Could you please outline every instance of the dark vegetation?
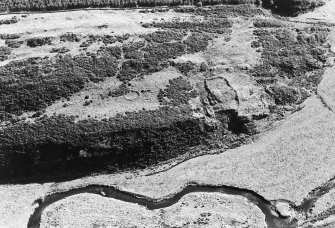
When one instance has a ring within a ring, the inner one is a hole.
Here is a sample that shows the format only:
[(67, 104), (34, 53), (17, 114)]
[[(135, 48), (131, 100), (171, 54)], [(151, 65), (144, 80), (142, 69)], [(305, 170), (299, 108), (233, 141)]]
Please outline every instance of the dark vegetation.
[(14, 16), (10, 19), (0, 20), (0, 25), (5, 24), (13, 24), (18, 22), (19, 21), (17, 17), (15, 16)]
[(11, 40), (6, 40), (5, 43), (9, 48), (19, 48), (24, 42), (25, 41)]
[(10, 34), (2, 33), (4, 34), (0, 34), (0, 39), (5, 39), (3, 40), (12, 39), (17, 39), (21, 37), (19, 34)]
[[(188, 105), (189, 100), (199, 95), (199, 88), (195, 89), (185, 77), (180, 77), (170, 80), (169, 85), (159, 92), (158, 99), (164, 107), (158, 110), (129, 113), (100, 121), (91, 119), (75, 122), (74, 117), (62, 116), (45, 117), (42, 110), (55, 101), (78, 92), (89, 82), (98, 82), (107, 77), (116, 77), (123, 83), (107, 95), (117, 97), (129, 92), (128, 84), (131, 79), (162, 70), (171, 64), (187, 76), (196, 66), (189, 63), (174, 63), (174, 59), (184, 54), (204, 51), (215, 34), (229, 34), (232, 23), (224, 15), (239, 14), (251, 16), (251, 12), (263, 13), (260, 9), (248, 6), (221, 6), (217, 8), (186, 8), (179, 11), (194, 10), (195, 14), (202, 15), (209, 14), (204, 21), (187, 21), (177, 20), (147, 24), (143, 26), (162, 28), (157, 32), (141, 36), (142, 41), (110, 46), (102, 46), (97, 53), (86, 53), (74, 57), (68, 54), (58, 54), (52, 58), (33, 58), (12, 62), (0, 68), (0, 121), (12, 120), (13, 124), (0, 130), (0, 180), (6, 182), (19, 178), (40, 178), (47, 177), (84, 175), (91, 172), (112, 172), (128, 168), (140, 168), (173, 158), (188, 151), (194, 147), (208, 148), (212, 145), (224, 144), (228, 147), (238, 146), (245, 140), (244, 136), (257, 133), (253, 121), (239, 116), (235, 109), (216, 112), (216, 120), (208, 120), (193, 117)], [(326, 42), (328, 30), (320, 27), (301, 30), (293, 30), (282, 26), (275, 21), (260, 20), (255, 22), (257, 29), (254, 34), (259, 38), (253, 45), (264, 48), (262, 55), (263, 62), (251, 72), (258, 82), (266, 86), (269, 92), (276, 100), (277, 104), (285, 105), (300, 102), (303, 93), (298, 88), (314, 89), (317, 84), (329, 51)], [(108, 35), (102, 36), (90, 36), (83, 39), (72, 33), (62, 35), (60, 41), (77, 42), (83, 41), (83, 49), (96, 41), (106, 44), (123, 43), (131, 35), (117, 36)], [(16, 116), (27, 111), (37, 112), (35, 123), (16, 122)], [(277, 85), (277, 77), (288, 79), (287, 85)], [(204, 62), (199, 69), (203, 72), (208, 71), (208, 67)], [(93, 102), (88, 96), (82, 105), (89, 105)], [(33, 46), (45, 42), (35, 41)]]
[(194, 20), (190, 21), (186, 20), (182, 20), (178, 18), (174, 20), (162, 22), (155, 22), (143, 24), (144, 27), (156, 27), (166, 29), (176, 29), (180, 31), (187, 30), (189, 30), (193, 32), (203, 32), (221, 34), (228, 33), (229, 29), (232, 25), (232, 23), (229, 19), (225, 18), (213, 18), (212, 17), (202, 20)]
[(265, 19), (256, 19), (254, 22), (254, 26), (257, 28), (277, 28), (284, 27), (283, 21), (282, 23), (281, 21), (276, 19), (271, 19), (267, 18)]
[(144, 7), (161, 6), (167, 6), (190, 5), (197, 5), (199, 1), (206, 5), (229, 4), (229, 5), (248, 4), (259, 4), (258, 0), (201, 0), (203, 1), (195, 0), (190, 0), (186, 1), (180, 0), (172, 0), (168, 1), (164, 0), (154, 0), (146, 1), (148, 0), (125, 1), (121, 1), (109, 0), (101, 1), (87, 0), (89, 1), (77, 0), (73, 1), (67, 0), (50, 1), (44, 0), (31, 0), (27, 1), (21, 0), (5, 0), (1, 8), (2, 11), (33, 11), (56, 10), (71, 9), (93, 7), (91, 8), (102, 7), (135, 7), (140, 6)]
[(197, 90), (191, 86), (190, 82), (182, 77), (179, 77), (169, 80), (169, 84), (166, 89), (162, 90), (159, 91), (158, 98), (159, 102), (163, 105), (175, 106), (186, 105), (188, 104), (188, 102), (191, 98), (195, 98), (198, 94)]
[(19, 115), (25, 111), (37, 111), (44, 108), (53, 102), (63, 97), (67, 97), (76, 92), (80, 91), (84, 86), (87, 81), (91, 81), (95, 82), (103, 80), (103, 78), (116, 75), (117, 64), (113, 56), (104, 55), (103, 57), (95, 58), (84, 56), (77, 56), (73, 58), (69, 55), (60, 55), (55, 58), (54, 62), (48, 59), (36, 58), (32, 58), (18, 61), (14, 61), (0, 68), (0, 120), (7, 120), (12, 114)]
[(9, 48), (5, 46), (0, 46), (0, 61), (3, 61), (8, 59), (10, 54), (11, 54), (11, 48)]
[[(119, 87), (107, 95), (117, 97), (129, 93), (128, 82), (134, 78), (159, 71), (172, 64), (185, 74), (196, 67), (189, 63), (175, 64), (172, 60), (186, 53), (194, 53), (205, 50), (209, 41), (215, 33), (229, 33), (232, 23), (225, 18), (212, 20), (208, 18), (203, 22), (192, 24), (175, 21), (171, 24), (163, 23), (152, 25), (163, 29), (151, 34), (141, 36), (142, 41), (124, 43), (131, 35), (116, 36), (110, 35), (81, 37), (72, 33), (63, 34), (60, 38), (61, 42), (82, 42), (83, 49), (96, 41), (105, 44), (95, 53), (88, 53), (75, 56), (61, 53), (67, 51), (56, 47), (51, 52), (60, 52), (53, 58), (31, 58), (12, 62), (0, 68), (0, 120), (13, 123), (0, 131), (0, 179), (5, 181), (17, 178), (41, 177), (62, 175), (74, 177), (75, 174), (86, 174), (93, 171), (113, 171), (126, 168), (140, 168), (175, 157), (186, 152), (191, 147), (216, 145), (224, 141), (230, 146), (236, 146), (244, 141), (238, 136), (234, 135), (222, 140), (229, 132), (237, 130), (227, 122), (235, 120), (236, 116), (223, 113), (226, 117), (220, 122), (216, 121), (208, 123), (203, 119), (192, 118), (187, 102), (199, 94), (183, 77), (171, 80), (169, 86), (160, 92), (160, 100), (165, 107), (155, 111), (142, 111), (101, 121), (89, 120), (74, 122), (74, 117), (59, 116), (47, 117), (43, 116), (43, 110), (57, 100), (68, 97), (84, 88), (86, 82), (98, 82), (107, 77), (115, 76), (123, 82)], [(33, 47), (52, 43), (50, 37), (34, 38), (27, 41), (28, 46)], [(18, 116), (27, 111), (34, 111), (35, 124), (20, 122)], [(90, 105), (93, 101), (88, 97), (82, 105)], [(116, 46), (105, 46), (119, 42)], [(206, 71), (208, 67), (204, 66), (202, 70)]]
[(202, 119), (196, 119), (190, 115), (188, 108), (170, 108), (166, 107), (155, 111), (143, 111), (136, 113), (130, 113), (125, 116), (120, 115), (104, 121), (86, 120), (75, 123), (73, 117), (57, 116), (49, 118), (42, 118), (34, 124), (17, 124), (0, 132), (0, 181), (5, 182), (13, 178), (28, 178), (38, 174), (56, 177), (60, 175), (77, 174), (81, 172), (86, 174), (93, 171), (113, 171), (126, 168), (142, 168), (174, 157), (183, 153), (191, 147), (203, 144), (210, 144), (221, 135), (220, 125), (215, 126), (207, 123)]
[(103, 43), (107, 45), (108, 44), (112, 44), (118, 41), (119, 40), (115, 37), (110, 35), (107, 35), (103, 37)]
[(219, 18), (233, 17), (242, 16), (252, 17), (256, 15), (265, 15), (264, 11), (260, 8), (254, 5), (240, 5), (234, 4), (236, 5), (224, 5), (209, 7), (182, 7), (174, 9), (176, 11), (174, 12), (185, 13), (190, 13), (195, 15), (212, 17)]
[(283, 105), (290, 105), (298, 103), (301, 100), (300, 95), (299, 89), (292, 87), (285, 86), (281, 85), (275, 85), (273, 86), (269, 86), (268, 89), (267, 89), (270, 94), (272, 94), (275, 99), (276, 104)]
[(122, 50), (123, 48), (124, 57), (127, 59), (142, 59), (143, 57), (143, 52), (142, 54), (141, 49), (145, 46), (145, 42), (143, 41), (138, 41), (140, 42), (136, 42), (128, 44), (123, 45)]
[[(283, 27), (269, 30), (262, 28), (255, 30), (255, 34), (259, 39), (253, 43), (253, 47), (263, 46), (262, 60), (262, 64), (258, 65), (252, 70), (252, 74), (259, 83), (272, 86), (271, 90), (276, 98), (277, 104), (282, 104), (299, 102), (300, 100), (296, 98), (296, 91), (290, 89), (290, 87), (303, 88), (314, 92), (321, 79), (324, 69), (324, 65), (331, 50), (327, 42), (327, 37), (330, 29), (323, 27), (311, 27), (304, 29), (294, 29)], [(283, 87), (277, 84), (278, 78), (287, 82), (287, 87)], [(274, 27), (271, 22), (270, 27)], [(266, 22), (267, 28), (269, 25)]]
[(70, 51), (71, 50), (65, 47), (60, 47), (58, 48), (51, 48), (53, 49), (49, 52), (54, 53), (65, 53)]
[(142, 37), (148, 42), (163, 43), (167, 42), (178, 41), (182, 40), (185, 35), (186, 35), (185, 32), (178, 30), (162, 30), (153, 33), (147, 34), (140, 36)]
[(37, 37), (35, 38), (31, 38), (27, 40), (27, 46), (32, 47), (42, 46), (46, 45), (50, 45), (52, 41), (51, 38), (52, 37)]
[(197, 65), (194, 63), (190, 61), (186, 61), (188, 62), (183, 62), (173, 63), (172, 65), (177, 68), (180, 72), (186, 76), (188, 75), (188, 73), (196, 69)]
[(186, 52), (189, 54), (193, 54), (197, 52), (206, 50), (207, 47), (209, 43), (209, 40), (213, 39), (209, 36), (209, 35), (201, 33), (192, 33), (192, 35), (186, 39), (184, 43), (188, 46), (187, 47)]
[(81, 39), (78, 35), (70, 32), (68, 32), (60, 36), (60, 41), (64, 42), (68, 41), (69, 42), (79, 42)]
[(114, 90), (113, 91), (109, 91), (108, 96), (115, 97), (120, 97), (125, 95), (129, 93), (130, 91), (130, 90), (126, 84), (124, 83), (123, 83)]

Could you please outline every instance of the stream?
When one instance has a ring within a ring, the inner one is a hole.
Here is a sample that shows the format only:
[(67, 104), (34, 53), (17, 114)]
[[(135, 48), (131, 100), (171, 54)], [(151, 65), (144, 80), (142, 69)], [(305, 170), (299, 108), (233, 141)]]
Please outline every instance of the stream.
[(96, 194), (126, 202), (135, 203), (147, 207), (148, 210), (153, 210), (168, 207), (178, 202), (181, 198), (187, 194), (197, 192), (214, 193), (218, 192), (224, 194), (244, 197), (257, 206), (265, 215), (267, 226), (270, 228), (293, 228), (297, 227), (297, 220), (291, 220), (286, 217), (278, 215), (271, 207), (270, 202), (266, 200), (261, 196), (256, 193), (249, 190), (226, 186), (215, 187), (213, 186), (206, 186), (190, 185), (186, 187), (180, 192), (171, 197), (171, 198), (158, 201), (139, 195), (129, 193), (118, 190), (113, 187), (94, 185), (85, 187), (71, 190), (64, 192), (56, 193), (45, 197), (44, 201), (36, 201), (39, 205), (29, 219), (27, 228), (39, 228), (40, 226), (41, 215), (48, 206), (58, 201), (70, 196), (83, 193), (89, 193)]

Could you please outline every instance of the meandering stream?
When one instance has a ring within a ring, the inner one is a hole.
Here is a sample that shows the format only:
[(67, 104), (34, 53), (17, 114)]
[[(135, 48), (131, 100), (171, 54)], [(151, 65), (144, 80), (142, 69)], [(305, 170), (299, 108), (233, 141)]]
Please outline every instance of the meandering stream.
[(41, 215), (48, 206), (58, 201), (70, 196), (83, 193), (89, 193), (101, 195), (126, 202), (135, 203), (146, 207), (150, 210), (158, 209), (168, 207), (178, 202), (181, 198), (187, 194), (195, 192), (202, 192), (211, 193), (218, 192), (224, 194), (242, 196), (246, 198), (260, 208), (265, 215), (267, 226), (270, 228), (292, 228), (297, 227), (297, 220), (291, 220), (285, 217), (279, 215), (271, 208), (271, 204), (261, 196), (249, 190), (226, 186), (217, 187), (190, 185), (186, 187), (180, 192), (175, 194), (173, 197), (159, 201), (155, 201), (154, 199), (149, 199), (143, 196), (129, 193), (118, 190), (113, 187), (100, 186), (96, 185), (92, 185), (86, 187), (70, 190), (66, 192), (57, 193), (47, 196), (43, 202), (38, 202), (39, 204), (30, 218), (27, 227), (30, 228), (39, 228), (40, 226)]

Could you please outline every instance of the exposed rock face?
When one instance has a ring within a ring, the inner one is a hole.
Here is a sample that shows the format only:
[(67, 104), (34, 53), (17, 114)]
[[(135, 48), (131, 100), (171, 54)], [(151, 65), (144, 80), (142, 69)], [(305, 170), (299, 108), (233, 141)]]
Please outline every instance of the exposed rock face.
[(229, 85), (226, 79), (222, 77), (218, 77), (220, 78), (215, 78), (206, 80), (206, 86), (211, 96), (209, 97), (210, 101), (211, 105), (212, 104), (215, 111), (236, 110), (238, 107), (238, 98), (236, 93), (234, 89), (230, 86)]

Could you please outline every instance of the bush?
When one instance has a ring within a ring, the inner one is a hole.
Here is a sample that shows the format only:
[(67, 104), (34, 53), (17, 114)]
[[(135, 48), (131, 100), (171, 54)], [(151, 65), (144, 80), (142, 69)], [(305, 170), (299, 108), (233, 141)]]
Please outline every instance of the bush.
[(60, 36), (60, 41), (64, 42), (68, 41), (69, 42), (79, 42), (81, 39), (78, 35), (70, 32), (68, 32)]
[(15, 16), (14, 16), (10, 19), (0, 20), (0, 25), (5, 24), (14, 24), (18, 22), (19, 21), (17, 17)]
[(189, 72), (195, 69), (196, 65), (196, 64), (190, 61), (186, 61), (188, 62), (183, 62), (174, 64), (175, 67), (182, 73), (187, 76)]
[(9, 39), (17, 39), (21, 37), (19, 34), (9, 34), (3, 33), (5, 34), (0, 34), (0, 39), (8, 40)]
[(183, 78), (183, 77), (180, 77), (169, 80), (169, 84), (166, 89), (160, 91), (158, 95), (158, 99), (161, 104), (164, 105), (178, 106), (188, 104), (188, 103), (191, 98), (195, 98), (198, 94), (198, 92), (191, 86), (190, 82)]
[(65, 47), (61, 47), (59, 48), (51, 48), (53, 49), (49, 52), (54, 53), (62, 53), (60, 54), (68, 52), (71, 50)]
[(8, 59), (10, 54), (11, 54), (11, 49), (7, 47), (3, 46), (0, 46), (0, 61), (3, 61)]
[(50, 45), (52, 41), (51, 38), (52, 37), (38, 37), (36, 38), (31, 38), (27, 40), (27, 46), (32, 47), (42, 46), (46, 45)]
[(256, 28), (262, 28), (266, 27), (271, 28), (271, 27), (273, 28), (277, 28), (284, 27), (283, 21), (282, 23), (281, 21), (274, 19), (258, 19), (253, 23)]
[(143, 57), (143, 52), (142, 54), (141, 49), (145, 46), (145, 42), (140, 41), (140, 42), (131, 43), (129, 44), (123, 45), (122, 50), (123, 48), (124, 57), (127, 59), (142, 59)]
[(6, 40), (5, 43), (9, 48), (18, 48), (25, 42), (23, 41), (9, 40)]
[(209, 43), (209, 40), (211, 40), (211, 37), (205, 34), (199, 33), (192, 33), (192, 35), (186, 39), (184, 43), (187, 45), (187, 53), (191, 54), (195, 54), (194, 53), (206, 50)]
[(120, 97), (125, 95), (129, 93), (130, 91), (130, 90), (125, 83), (122, 83), (119, 87), (112, 91), (109, 91), (108, 96), (115, 97)]

